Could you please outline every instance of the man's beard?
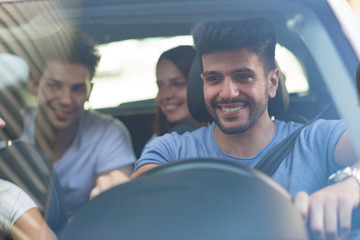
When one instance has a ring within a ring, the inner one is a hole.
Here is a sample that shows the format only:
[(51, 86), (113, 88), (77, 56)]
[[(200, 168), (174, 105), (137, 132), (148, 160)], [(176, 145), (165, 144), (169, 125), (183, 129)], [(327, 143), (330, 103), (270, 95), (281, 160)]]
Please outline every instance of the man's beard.
[[(223, 133), (228, 134), (238, 134), (246, 132), (248, 130), (255, 125), (261, 116), (262, 116), (266, 109), (268, 103), (267, 98), (265, 98), (266, 100), (260, 104), (260, 103), (255, 107), (248, 101), (246, 101), (247, 105), (247, 106), (250, 110), (250, 114), (248, 118), (244, 121), (246, 122), (241, 123), (237, 126), (231, 127), (227, 127), (223, 124), (222, 124), (217, 115), (213, 114), (212, 118), (213, 117), (214, 121)], [(235, 100), (231, 102), (246, 102), (243, 100)], [(213, 104), (213, 109), (216, 109), (217, 102)], [(253, 112), (252, 109), (256, 109)]]

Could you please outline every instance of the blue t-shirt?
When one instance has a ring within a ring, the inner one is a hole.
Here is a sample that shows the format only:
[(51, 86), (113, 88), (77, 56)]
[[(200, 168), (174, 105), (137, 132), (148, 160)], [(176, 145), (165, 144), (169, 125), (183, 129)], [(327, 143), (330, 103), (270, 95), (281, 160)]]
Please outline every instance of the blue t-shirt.
[[(327, 179), (330, 174), (340, 168), (335, 162), (334, 157), (335, 146), (346, 129), (343, 120), (318, 120), (303, 129), (297, 138), (293, 149), (284, 159), (277, 170), (271, 177), (286, 189), (293, 195), (300, 191), (305, 191), (309, 194), (323, 187), (327, 184)], [(292, 122), (287, 123), (275, 120), (275, 134), (267, 146), (260, 151), (255, 156), (248, 158), (239, 158), (226, 153), (221, 148), (216, 142), (214, 136), (214, 132), (215, 124), (182, 134), (172, 133), (157, 138), (145, 147), (144, 151), (140, 158), (136, 162), (134, 171), (146, 164), (162, 164), (177, 160), (199, 158), (210, 158), (223, 159), (253, 167), (277, 144), (297, 129), (303, 125)]]

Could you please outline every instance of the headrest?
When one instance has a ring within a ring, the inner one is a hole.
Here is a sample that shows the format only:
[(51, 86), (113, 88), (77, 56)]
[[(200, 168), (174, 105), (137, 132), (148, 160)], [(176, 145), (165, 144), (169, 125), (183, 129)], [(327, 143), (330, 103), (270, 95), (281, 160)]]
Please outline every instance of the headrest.
[(29, 76), (29, 68), (26, 62), (20, 57), (14, 55), (8, 54), (0, 54), (0, 115), (6, 122), (6, 127), (0, 131), (0, 140), (13, 140), (18, 138), (22, 134), (23, 130), (23, 123), (21, 115), (19, 111), (22, 106), (21, 94), (20, 91), (24, 86)]
[(205, 104), (203, 88), (203, 79), (200, 77), (203, 72), (200, 57), (196, 55), (192, 63), (189, 73), (188, 77), (187, 90), (187, 101), (189, 110), (191, 114), (197, 121), (204, 122), (212, 122), (213, 120), (206, 108)]
[[(187, 101), (190, 113), (197, 120), (201, 122), (212, 122), (213, 120), (206, 108), (205, 104), (203, 88), (203, 81), (201, 77), (201, 74), (203, 71), (201, 63), (199, 56), (196, 56), (193, 61), (189, 74), (188, 78), (187, 91)], [(289, 104), (289, 96), (285, 85), (284, 76), (280, 73), (279, 81), (279, 85), (276, 94), (275, 98), (269, 99), (268, 105), (269, 115), (276, 117), (278, 116), (286, 110)]]

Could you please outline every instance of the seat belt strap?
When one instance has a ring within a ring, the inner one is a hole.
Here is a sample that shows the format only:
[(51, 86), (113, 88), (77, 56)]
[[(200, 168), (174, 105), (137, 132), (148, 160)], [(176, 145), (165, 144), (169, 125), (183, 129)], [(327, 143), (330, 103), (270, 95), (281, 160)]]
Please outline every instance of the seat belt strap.
[(328, 104), (323, 110), (310, 121), (305, 124), (296, 130), (290, 135), (284, 139), (279, 143), (272, 149), (256, 164), (255, 168), (268, 175), (268, 176), (272, 176), (279, 166), (283, 160), (290, 152), (293, 148), (296, 139), (304, 127), (309, 126), (309, 125), (316, 120), (327, 110), (328, 110), (332, 103)]
[(299, 128), (290, 135), (284, 139), (268, 152), (267, 155), (260, 160), (255, 167), (257, 169), (261, 171), (271, 177), (278, 168), (282, 161), (290, 152), (293, 148), (295, 141), (297, 137), (301, 131), (305, 126), (308, 126), (308, 123)]

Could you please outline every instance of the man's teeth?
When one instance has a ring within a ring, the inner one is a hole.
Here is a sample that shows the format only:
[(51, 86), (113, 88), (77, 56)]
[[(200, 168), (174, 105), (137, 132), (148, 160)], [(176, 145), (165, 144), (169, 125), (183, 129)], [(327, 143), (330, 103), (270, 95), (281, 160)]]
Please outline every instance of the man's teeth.
[(240, 107), (229, 108), (221, 107), (222, 111), (227, 112), (233, 112), (238, 111), (246, 107), (244, 106)]

